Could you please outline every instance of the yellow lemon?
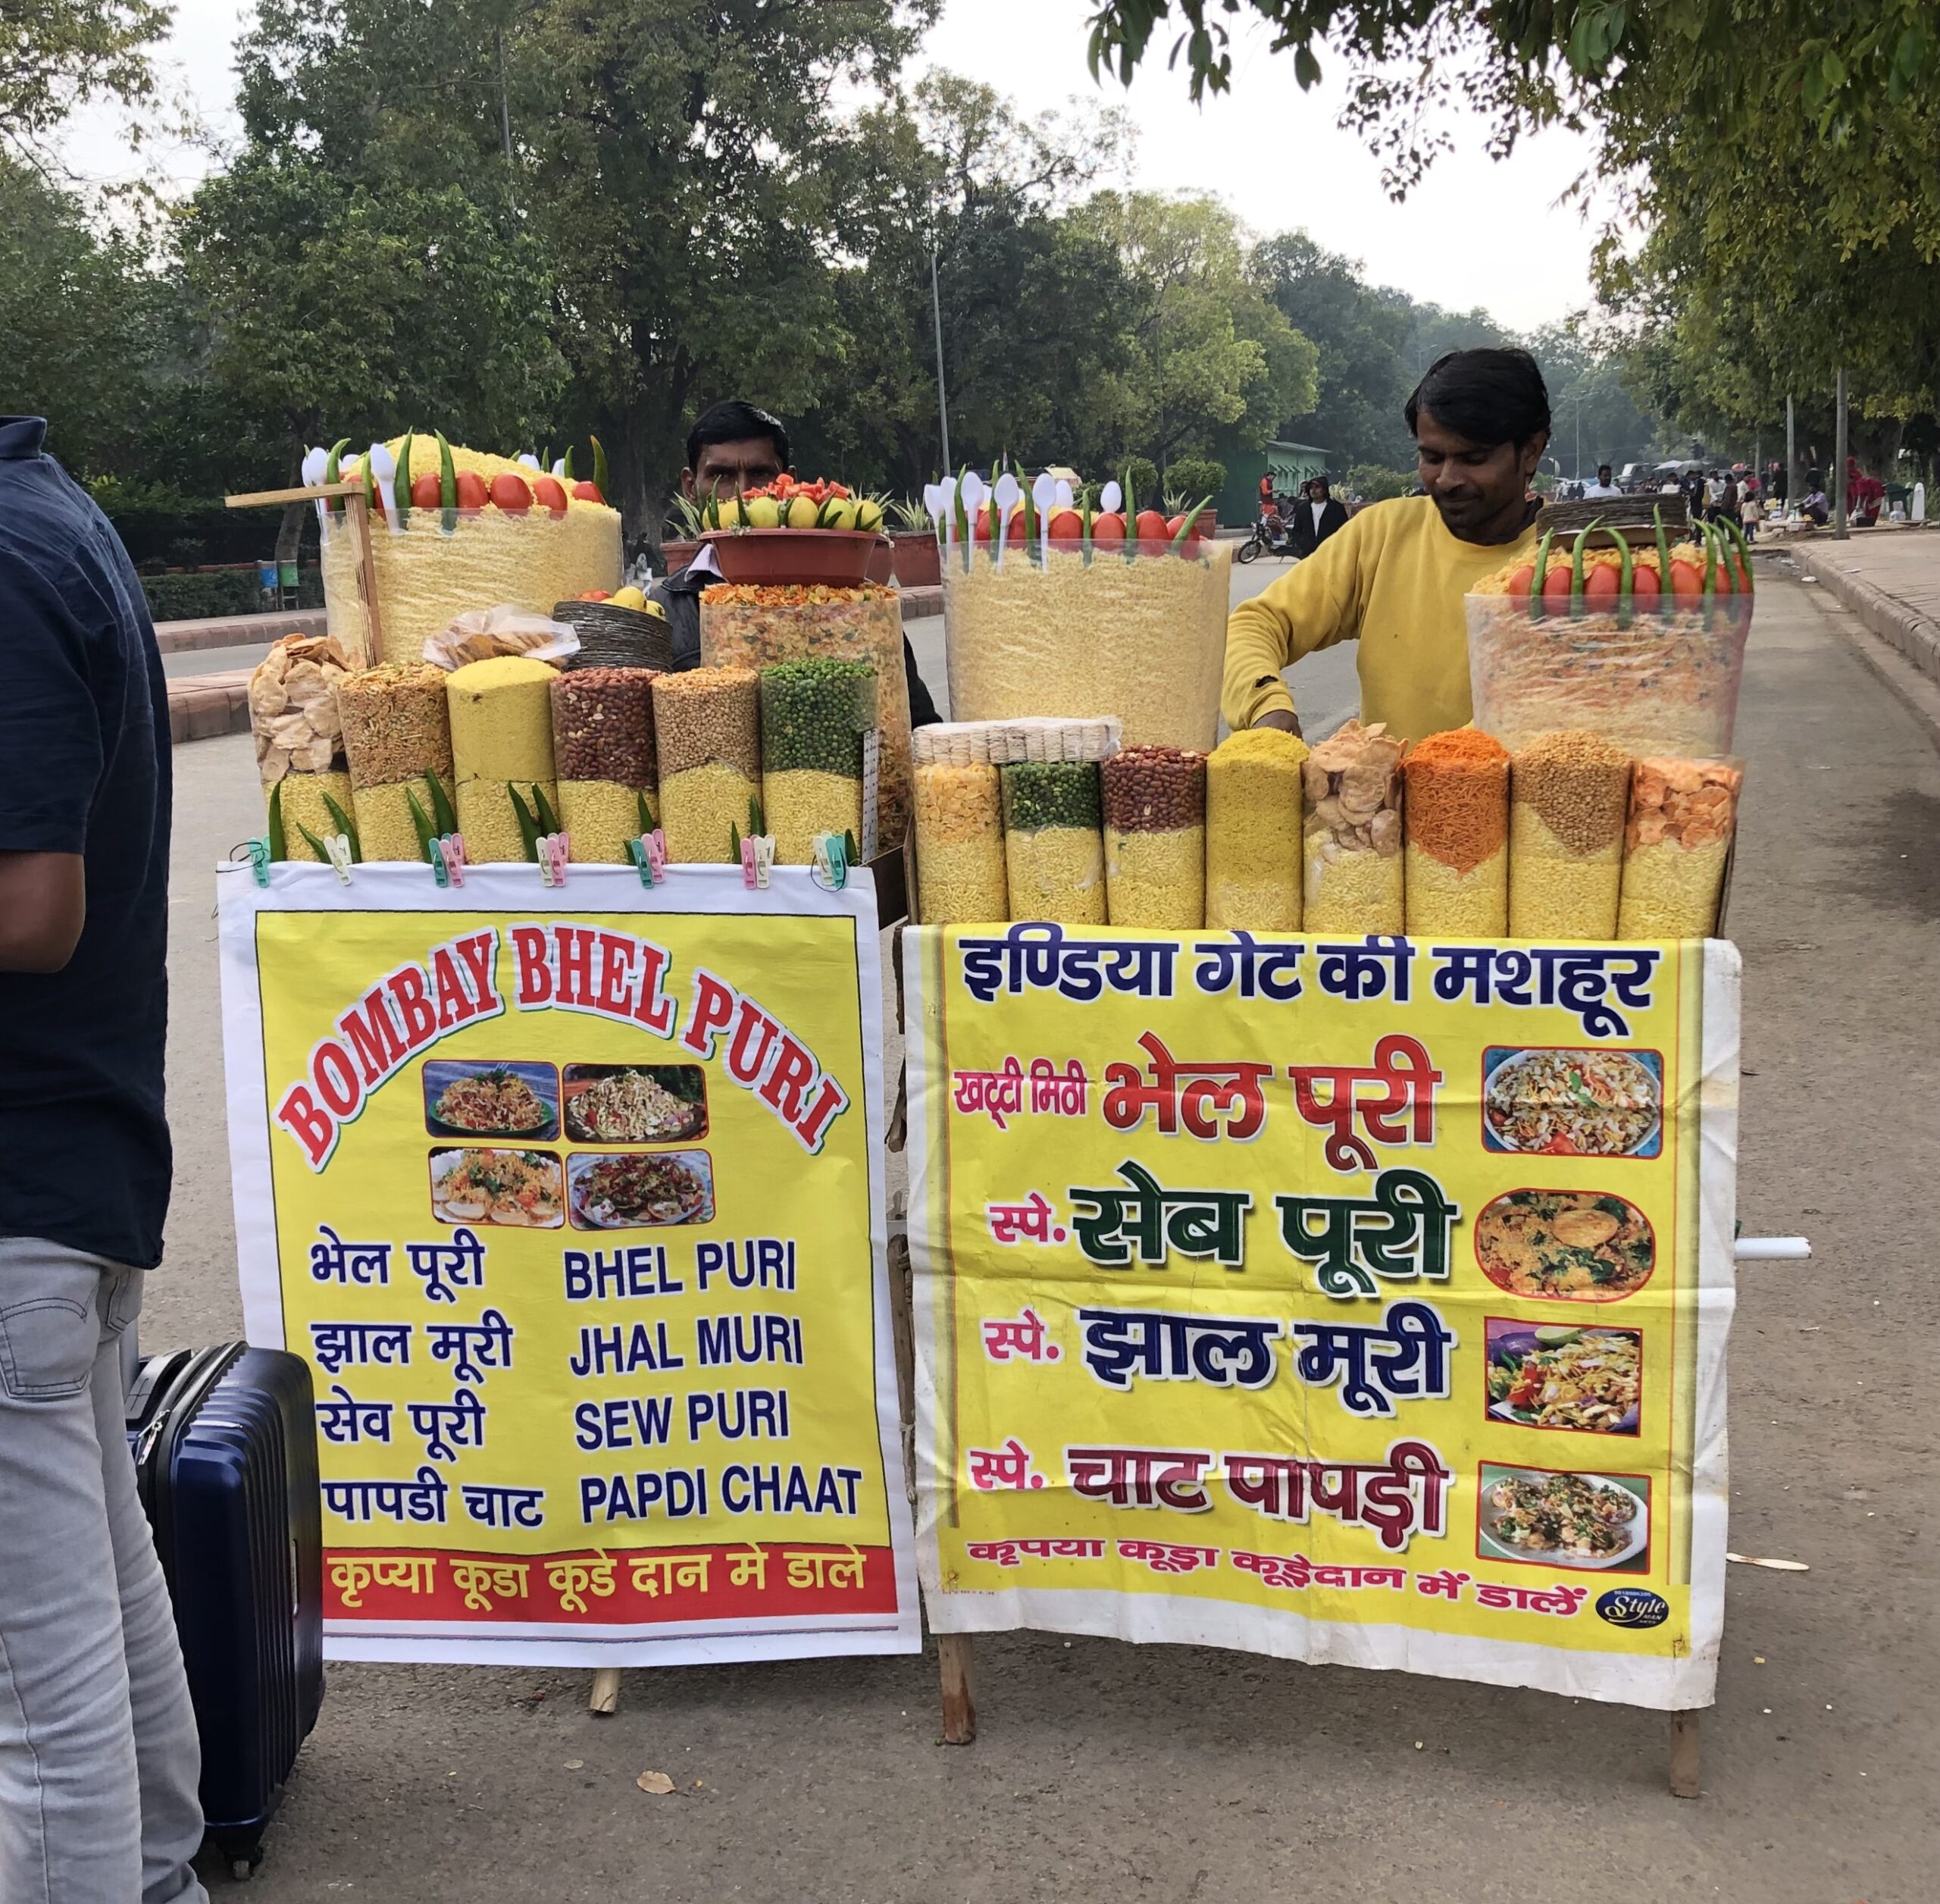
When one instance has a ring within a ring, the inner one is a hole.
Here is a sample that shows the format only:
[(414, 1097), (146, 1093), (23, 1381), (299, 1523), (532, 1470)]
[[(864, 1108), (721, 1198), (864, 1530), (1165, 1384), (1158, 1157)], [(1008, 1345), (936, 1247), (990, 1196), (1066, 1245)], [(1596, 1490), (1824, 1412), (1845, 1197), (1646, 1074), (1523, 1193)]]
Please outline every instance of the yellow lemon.
[(815, 528), (819, 512), (818, 506), (809, 497), (797, 496), (789, 501), (784, 526), (799, 529)]
[(621, 588), (609, 598), (609, 605), (637, 611), (643, 610), (646, 605), (644, 592), (637, 587), (629, 586)]
[(756, 528), (771, 528), (781, 526), (780, 505), (772, 496), (760, 496), (748, 499), (743, 506), (749, 525)]

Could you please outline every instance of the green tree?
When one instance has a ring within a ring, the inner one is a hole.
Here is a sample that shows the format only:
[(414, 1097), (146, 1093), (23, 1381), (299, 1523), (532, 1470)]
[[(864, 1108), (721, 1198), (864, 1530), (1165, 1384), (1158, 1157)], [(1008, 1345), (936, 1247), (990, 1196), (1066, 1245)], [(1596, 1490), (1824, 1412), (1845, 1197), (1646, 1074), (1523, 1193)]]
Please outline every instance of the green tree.
[(1162, 466), (1178, 456), (1209, 456), (1227, 441), (1254, 450), (1272, 437), (1284, 418), (1309, 412), (1315, 402), (1317, 352), (1247, 275), (1239, 229), (1230, 209), (1212, 197), (1097, 193), (1076, 215), (1083, 227), (1103, 237), (1118, 254), (1131, 295), (1123, 320), (1135, 355), (1122, 396), (1129, 436)]
[(43, 137), (79, 105), (90, 100), (114, 99), (134, 106), (152, 98), (155, 81), (148, 49), (167, 29), (174, 9), (150, 0), (10, 0), (0, 8), (0, 147), (40, 161)]
[(103, 474), (124, 462), (136, 441), (149, 393), (148, 368), (158, 297), (131, 244), (91, 224), (80, 203), (27, 166), (0, 156), (0, 362), (7, 366), (6, 405), (20, 412), (42, 415), (50, 419), (49, 450), (78, 477)]
[(1247, 268), (1254, 281), (1294, 327), (1314, 344), (1319, 354), (1313, 408), (1284, 420), (1284, 434), (1319, 443), (1336, 465), (1403, 462), (1413, 453), (1401, 415), (1403, 406), (1416, 378), (1406, 355), (1415, 309), (1404, 296), (1367, 285), (1356, 261), (1325, 250), (1303, 231), (1269, 237), (1253, 249)]

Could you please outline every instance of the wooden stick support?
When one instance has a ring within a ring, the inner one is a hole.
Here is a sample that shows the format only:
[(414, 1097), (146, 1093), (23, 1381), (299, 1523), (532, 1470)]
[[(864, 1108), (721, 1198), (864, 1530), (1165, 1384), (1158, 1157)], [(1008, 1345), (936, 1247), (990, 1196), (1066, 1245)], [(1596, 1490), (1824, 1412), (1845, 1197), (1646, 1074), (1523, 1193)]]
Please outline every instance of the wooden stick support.
[(347, 511), (358, 555), (362, 592), (366, 613), (367, 651), (361, 659), (364, 667), (374, 666), (384, 657), (368, 500), (362, 488), (358, 488), (347, 498)]
[(620, 1669), (609, 1667), (595, 1669), (589, 1700), (589, 1711), (597, 1715), (611, 1715), (617, 1711), (619, 1704)]
[(944, 1743), (965, 1746), (975, 1742), (977, 1727), (973, 1674), (974, 1658), (972, 1636), (962, 1633), (944, 1633), (937, 1635)]
[(1669, 1721), (1669, 1785), (1672, 1793), (1679, 1799), (1695, 1799), (1701, 1796), (1700, 1712), (1695, 1710), (1672, 1713)]

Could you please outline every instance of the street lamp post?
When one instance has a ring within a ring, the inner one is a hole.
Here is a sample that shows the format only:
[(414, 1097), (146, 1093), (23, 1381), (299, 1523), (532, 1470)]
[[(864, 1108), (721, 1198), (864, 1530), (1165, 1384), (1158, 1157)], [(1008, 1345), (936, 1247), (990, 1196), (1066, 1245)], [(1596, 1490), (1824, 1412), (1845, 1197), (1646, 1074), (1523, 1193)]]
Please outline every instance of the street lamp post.
[(943, 472), (947, 478), (953, 468), (948, 432), (947, 394), (944, 365), (943, 330), (941, 321), (937, 255), (933, 227), (931, 252), (933, 314), (936, 355)]

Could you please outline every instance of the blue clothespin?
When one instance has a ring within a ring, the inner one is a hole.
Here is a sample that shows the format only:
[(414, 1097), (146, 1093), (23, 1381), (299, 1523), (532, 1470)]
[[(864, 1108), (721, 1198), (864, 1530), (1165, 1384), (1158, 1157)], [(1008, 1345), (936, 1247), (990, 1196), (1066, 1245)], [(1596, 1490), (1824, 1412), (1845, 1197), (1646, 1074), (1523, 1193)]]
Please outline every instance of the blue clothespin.
[(258, 888), (267, 889), (271, 884), (270, 869), (271, 863), (269, 843), (266, 837), (250, 839), (246, 842), (244, 850), (251, 867), (255, 883)]
[(833, 892), (845, 889), (849, 871), (845, 840), (842, 835), (831, 833), (817, 835), (813, 842), (816, 880)]

